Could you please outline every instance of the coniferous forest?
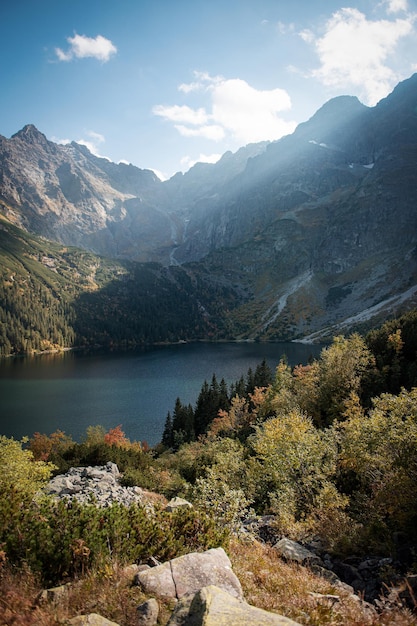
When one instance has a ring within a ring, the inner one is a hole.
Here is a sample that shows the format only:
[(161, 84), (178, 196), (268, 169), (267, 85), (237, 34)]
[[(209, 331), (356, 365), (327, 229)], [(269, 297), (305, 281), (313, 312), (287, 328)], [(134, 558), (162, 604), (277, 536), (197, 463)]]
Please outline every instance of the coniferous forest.
[(209, 286), (199, 277), (178, 267), (165, 268), (158, 264), (114, 261), (74, 248), (67, 248), (31, 235), (0, 218), (0, 357), (71, 348), (131, 348), (143, 345), (223, 337), (229, 333), (223, 312), (234, 302), (236, 296), (225, 288)]

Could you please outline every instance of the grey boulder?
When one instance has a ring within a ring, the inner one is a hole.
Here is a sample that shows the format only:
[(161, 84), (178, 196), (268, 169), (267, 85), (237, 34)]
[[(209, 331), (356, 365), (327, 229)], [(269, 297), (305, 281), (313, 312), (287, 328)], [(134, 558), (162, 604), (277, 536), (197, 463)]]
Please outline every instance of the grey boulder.
[(300, 626), (299, 624), (283, 616), (257, 608), (215, 586), (211, 585), (201, 589), (195, 594), (189, 594), (180, 599), (175, 608), (167, 626), (241, 626), (245, 625), (256, 626)]

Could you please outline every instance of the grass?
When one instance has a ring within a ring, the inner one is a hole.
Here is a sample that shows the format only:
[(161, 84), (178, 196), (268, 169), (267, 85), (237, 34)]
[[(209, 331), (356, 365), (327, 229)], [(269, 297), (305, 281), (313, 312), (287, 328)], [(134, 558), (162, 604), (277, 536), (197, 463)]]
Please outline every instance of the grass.
[[(285, 563), (272, 548), (256, 542), (246, 543), (234, 540), (228, 550), (234, 570), (241, 582), (246, 600), (251, 604), (286, 616), (306, 626), (412, 626), (417, 624), (417, 617), (399, 605), (388, 605), (378, 612), (344, 589), (335, 588), (332, 584), (303, 567)], [(138, 586), (132, 586), (132, 574), (114, 563), (113, 567), (89, 573), (71, 584), (57, 602), (39, 600), (41, 588), (35, 577), (28, 571), (15, 571), (4, 566), (0, 573), (0, 625), (5, 626), (62, 626), (70, 618), (80, 614), (97, 613), (122, 626), (131, 626), (136, 623), (138, 607), (146, 598)], [(174, 606), (173, 602), (160, 602), (160, 613), (157, 624), (163, 625), (167, 623)]]

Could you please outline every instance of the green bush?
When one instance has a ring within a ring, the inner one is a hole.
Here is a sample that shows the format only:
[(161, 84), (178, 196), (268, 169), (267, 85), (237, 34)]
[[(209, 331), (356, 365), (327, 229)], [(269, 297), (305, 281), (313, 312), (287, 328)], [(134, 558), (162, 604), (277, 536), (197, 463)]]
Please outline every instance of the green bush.
[[(39, 572), (46, 584), (53, 584), (84, 573), (93, 567), (102, 567), (113, 559), (122, 564), (145, 561), (152, 556), (159, 560), (164, 561), (194, 550), (203, 550), (225, 544), (228, 536), (226, 530), (218, 528), (212, 517), (189, 509), (169, 513), (158, 510), (152, 513), (137, 505), (126, 507), (117, 503), (106, 509), (99, 508), (95, 504), (83, 505), (76, 502), (56, 501), (46, 498), (41, 502), (21, 509), (20, 514), (0, 537), (7, 559), (15, 565), (27, 564), (33, 572)], [(4, 510), (7, 506), (3, 499), (0, 506)]]

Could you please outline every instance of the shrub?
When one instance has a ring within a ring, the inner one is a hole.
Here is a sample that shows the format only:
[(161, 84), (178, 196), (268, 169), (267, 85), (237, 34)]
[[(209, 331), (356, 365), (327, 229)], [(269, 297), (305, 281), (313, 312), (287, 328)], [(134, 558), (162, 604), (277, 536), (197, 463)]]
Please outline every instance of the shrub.
[(311, 420), (297, 408), (289, 412), (274, 417), (257, 427), (256, 433), (251, 442), (259, 466), (258, 471), (260, 477), (259, 484), (261, 488), (267, 483), (269, 490), (269, 503), (281, 526), (282, 532), (288, 532), (295, 523), (307, 518), (312, 513), (320, 495), (324, 489), (329, 490), (336, 472), (336, 447), (331, 431), (321, 431), (315, 428)]
[(3, 538), (3, 547), (9, 562), (19, 565), (25, 563), (35, 572), (39, 572), (46, 584), (55, 584), (67, 578), (82, 575), (93, 567), (104, 567), (113, 560), (122, 563), (145, 561), (152, 556), (162, 561), (193, 550), (202, 550), (224, 544), (227, 540), (227, 533), (224, 529), (220, 530), (211, 516), (188, 509), (169, 513), (158, 510), (151, 514), (137, 504), (127, 507), (115, 502), (110, 508), (102, 509), (94, 504), (82, 505), (76, 502), (56, 501), (46, 498), (23, 509)]

